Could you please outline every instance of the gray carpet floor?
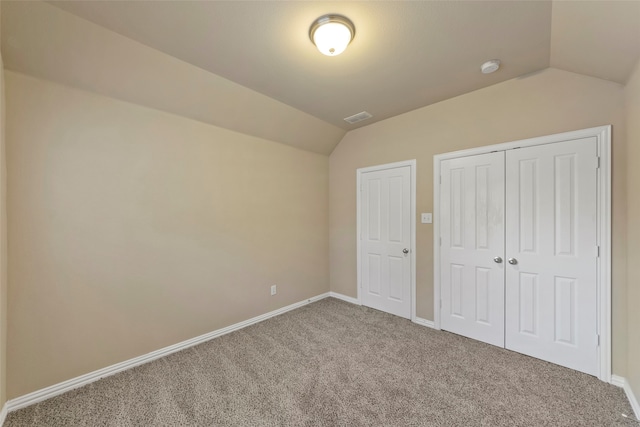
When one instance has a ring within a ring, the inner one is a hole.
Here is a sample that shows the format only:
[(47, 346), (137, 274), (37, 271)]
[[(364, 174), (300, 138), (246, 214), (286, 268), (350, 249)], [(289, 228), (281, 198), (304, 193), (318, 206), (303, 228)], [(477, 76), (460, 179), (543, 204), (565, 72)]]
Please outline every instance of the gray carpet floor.
[(619, 414), (632, 412), (622, 390), (581, 373), (445, 332), (436, 331), (384, 313), (329, 298), (127, 371), (9, 414), (5, 427), (24, 426), (638, 426)]

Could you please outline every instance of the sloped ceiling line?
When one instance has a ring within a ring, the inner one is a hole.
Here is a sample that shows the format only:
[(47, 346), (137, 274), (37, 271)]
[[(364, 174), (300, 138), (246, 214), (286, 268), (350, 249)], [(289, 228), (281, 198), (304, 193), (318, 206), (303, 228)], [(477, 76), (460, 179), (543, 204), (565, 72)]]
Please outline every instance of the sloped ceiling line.
[[(347, 131), (551, 66), (624, 84), (640, 55), (640, 1), (580, 1), (362, 2), (214, 1), (210, 2), (104, 1), (83, 2), (73, 1), (29, 2), (4, 0), (2, 6), (2, 49), (6, 68), (159, 109), (322, 154), (329, 154)], [(308, 38), (308, 27), (318, 16), (328, 13), (338, 13), (349, 17), (356, 25), (356, 37), (345, 53), (335, 58), (319, 54)], [(503, 67), (494, 74), (484, 75), (478, 70), (481, 63), (492, 58), (502, 59)], [(372, 113), (374, 118), (355, 124), (348, 124), (342, 119), (363, 111)]]

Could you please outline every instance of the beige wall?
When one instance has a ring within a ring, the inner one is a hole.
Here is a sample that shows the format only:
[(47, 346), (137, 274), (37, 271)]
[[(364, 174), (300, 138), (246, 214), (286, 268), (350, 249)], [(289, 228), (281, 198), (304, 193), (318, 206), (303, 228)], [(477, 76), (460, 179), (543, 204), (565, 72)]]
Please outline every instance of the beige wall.
[(627, 376), (636, 397), (640, 400), (640, 309), (640, 271), (638, 267), (640, 263), (640, 131), (640, 60), (636, 65), (635, 70), (625, 88), (627, 136), (628, 140), (628, 155), (627, 159), (629, 167), (627, 168), (628, 186), (628, 304), (628, 361)]
[[(6, 72), (9, 262), (8, 397), (13, 398), (68, 379), (255, 316), (328, 291), (328, 158), (267, 140), (244, 135), (185, 118), (47, 82), (12, 72)], [(268, 292), (271, 284), (278, 284), (278, 294), (272, 298)]]
[(6, 184), (5, 129), (5, 100), (4, 77), (4, 70), (2, 57), (0, 53), (0, 409), (6, 401), (6, 354), (7, 310), (7, 229)]
[[(626, 216), (626, 181), (625, 158), (626, 153), (623, 105), (623, 87), (618, 84), (555, 69), (548, 69), (541, 72), (518, 78), (391, 118), (348, 133), (330, 156), (330, 273), (332, 291), (356, 297), (356, 168), (417, 158), (417, 212), (433, 212), (433, 158), (435, 154), (608, 124), (613, 124), (613, 357), (613, 371), (624, 376), (626, 365)], [(433, 229), (431, 224), (417, 223), (417, 316), (433, 320), (433, 288), (432, 261)]]

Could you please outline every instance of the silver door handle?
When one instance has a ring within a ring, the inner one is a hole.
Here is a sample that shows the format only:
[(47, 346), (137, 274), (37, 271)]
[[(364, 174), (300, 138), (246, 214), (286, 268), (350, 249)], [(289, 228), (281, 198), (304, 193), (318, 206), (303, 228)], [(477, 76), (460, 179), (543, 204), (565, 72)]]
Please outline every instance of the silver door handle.
[(509, 258), (508, 261), (508, 263), (512, 265), (516, 265), (518, 263), (517, 259), (513, 258)]
[(409, 252), (410, 251), (406, 248), (404, 248), (402, 252), (405, 254), (408, 254)]
[(498, 257), (494, 257), (493, 259), (495, 263), (502, 263), (503, 261), (503, 259), (501, 257), (497, 256)]

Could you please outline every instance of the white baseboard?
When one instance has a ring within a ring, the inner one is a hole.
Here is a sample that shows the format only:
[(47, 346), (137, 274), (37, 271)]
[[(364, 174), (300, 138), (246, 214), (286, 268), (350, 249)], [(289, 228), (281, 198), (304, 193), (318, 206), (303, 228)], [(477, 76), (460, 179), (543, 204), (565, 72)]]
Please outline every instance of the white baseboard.
[(434, 329), (436, 329), (434, 321), (429, 320), (422, 318), (417, 317), (412, 321), (415, 323), (424, 326)]
[(612, 375), (611, 380), (611, 384), (623, 388), (633, 410), (636, 419), (640, 419), (640, 406), (639, 402), (633, 392), (629, 383), (626, 378), (616, 375)]
[(4, 414), (45, 400), (104, 378), (146, 363), (215, 338), (260, 322), (311, 303), (329, 297), (329, 292), (307, 299), (233, 325), (160, 349), (135, 358), (124, 361), (48, 387), (36, 391), (10, 400), (5, 405), (3, 409)]
[(329, 292), (329, 296), (354, 304), (359, 305), (361, 305), (359, 300), (356, 298), (351, 297), (335, 292)]
[(626, 378), (616, 375), (612, 375), (611, 380), (611, 384), (621, 388), (624, 388), (625, 383), (627, 383)]
[(3, 426), (8, 412), (7, 406), (8, 408), (7, 402), (5, 402), (5, 403), (0, 411), (0, 427)]

